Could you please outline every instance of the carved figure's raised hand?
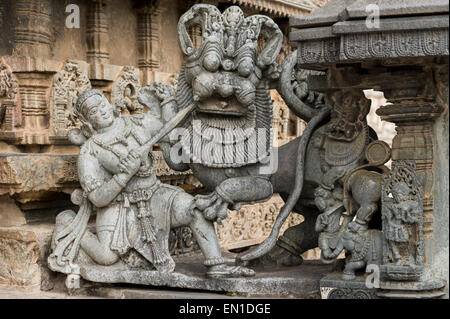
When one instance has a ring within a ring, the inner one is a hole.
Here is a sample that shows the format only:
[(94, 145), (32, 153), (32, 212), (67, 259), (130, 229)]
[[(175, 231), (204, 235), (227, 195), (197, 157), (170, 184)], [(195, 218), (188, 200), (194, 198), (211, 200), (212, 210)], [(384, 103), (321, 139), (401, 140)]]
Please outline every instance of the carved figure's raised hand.
[(158, 83), (158, 85), (155, 85), (154, 89), (155, 89), (154, 93), (160, 101), (164, 101), (174, 96), (174, 91), (170, 84), (166, 83)]
[(131, 151), (128, 155), (127, 157), (123, 158), (120, 162), (119, 167), (121, 172), (129, 175), (133, 175), (136, 174), (140, 167), (141, 163), (141, 159), (140, 157), (135, 151)]

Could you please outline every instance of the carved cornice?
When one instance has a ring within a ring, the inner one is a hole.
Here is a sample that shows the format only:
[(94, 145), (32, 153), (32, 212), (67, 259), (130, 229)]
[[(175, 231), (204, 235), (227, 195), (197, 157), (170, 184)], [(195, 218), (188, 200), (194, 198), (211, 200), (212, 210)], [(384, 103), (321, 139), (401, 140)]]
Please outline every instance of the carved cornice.
[(298, 47), (300, 54), (298, 54), (298, 63), (303, 66), (318, 64), (329, 64), (341, 62), (351, 62), (372, 59), (399, 58), (439, 56), (449, 56), (449, 51), (448, 46), (449, 40), (448, 29), (439, 29), (435, 30), (392, 31), (352, 34), (345, 34), (339, 37), (331, 37), (323, 39), (319, 39), (295, 42), (296, 36), (291, 34), (290, 38), (294, 46)]
[(304, 0), (306, 1), (280, 0), (229, 0), (234, 4), (244, 5), (270, 15), (278, 17), (288, 17), (294, 15), (305, 15), (321, 5), (318, 1), (312, 1)]
[(431, 120), (436, 118), (440, 115), (443, 110), (439, 104), (419, 99), (413, 99), (404, 101), (400, 103), (394, 103), (382, 106), (375, 113), (380, 116), (383, 121), (387, 121), (395, 123), (404, 122), (420, 122), (426, 120)]

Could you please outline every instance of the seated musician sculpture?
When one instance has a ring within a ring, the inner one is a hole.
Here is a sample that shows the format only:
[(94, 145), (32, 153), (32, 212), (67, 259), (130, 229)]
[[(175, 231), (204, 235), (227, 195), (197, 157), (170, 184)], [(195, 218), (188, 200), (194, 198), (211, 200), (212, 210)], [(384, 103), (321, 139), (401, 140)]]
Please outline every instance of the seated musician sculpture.
[[(155, 269), (163, 273), (174, 272), (175, 264), (169, 253), (168, 244), (169, 232), (171, 228), (186, 226), (190, 227), (205, 258), (204, 265), (208, 268), (207, 277), (228, 277), (251, 276), (255, 273), (249, 268), (227, 265), (221, 253), (213, 222), (205, 219), (203, 213), (195, 204), (194, 198), (178, 187), (161, 183), (157, 178), (155, 172), (156, 161), (151, 151), (142, 153), (141, 148), (164, 129), (164, 124), (176, 115), (175, 106), (168, 98), (163, 86), (154, 92), (162, 102), (163, 108), (160, 117), (150, 112), (144, 114), (126, 115), (122, 116), (108, 101), (100, 90), (91, 90), (83, 92), (78, 99), (74, 113), (81, 123), (81, 130), (72, 132), (69, 138), (81, 146), (78, 162), (78, 173), (82, 190), (76, 190), (72, 195), (72, 200), (81, 207), (77, 214), (70, 210), (62, 212), (57, 216), (56, 227), (52, 241), (52, 253), (48, 260), (50, 269), (72, 275), (82, 263), (108, 266), (123, 263), (129, 268)], [(96, 232), (91, 232), (88, 228), (88, 222), (91, 211), (96, 211)]]

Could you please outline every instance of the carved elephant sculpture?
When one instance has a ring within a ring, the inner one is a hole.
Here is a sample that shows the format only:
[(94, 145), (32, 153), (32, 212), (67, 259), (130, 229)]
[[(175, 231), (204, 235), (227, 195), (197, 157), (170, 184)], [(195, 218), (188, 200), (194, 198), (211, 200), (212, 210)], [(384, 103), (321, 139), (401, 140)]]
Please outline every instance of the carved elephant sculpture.
[(381, 265), (382, 259), (382, 232), (379, 230), (374, 230), (366, 230), (355, 232), (349, 230), (344, 233), (341, 243), (343, 248), (351, 255), (346, 259), (346, 264), (342, 275), (342, 279), (347, 280), (351, 280), (355, 278), (355, 272), (360, 269), (364, 268), (366, 265), (373, 264)]

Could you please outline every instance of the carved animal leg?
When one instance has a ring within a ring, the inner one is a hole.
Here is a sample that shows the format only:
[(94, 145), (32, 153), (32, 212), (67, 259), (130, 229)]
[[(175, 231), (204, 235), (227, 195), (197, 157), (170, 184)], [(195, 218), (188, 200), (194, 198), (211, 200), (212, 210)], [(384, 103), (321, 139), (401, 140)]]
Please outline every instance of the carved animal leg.
[(356, 215), (355, 223), (351, 223), (351, 225), (349, 225), (349, 228), (356, 232), (363, 229), (367, 229), (368, 225), (369, 220), (370, 221), (373, 214), (377, 210), (378, 206), (376, 202), (371, 202), (373, 203), (368, 202), (370, 203), (365, 203), (361, 204), (360, 208), (357, 210)]
[(318, 247), (318, 243), (319, 233), (314, 230), (315, 226), (317, 211), (312, 209), (310, 210), (305, 209), (305, 220), (300, 224), (291, 227), (286, 230), (283, 235), (278, 238), (276, 245), (269, 253), (251, 263), (275, 264), (285, 266), (294, 266), (302, 264), (303, 260), (301, 256), (302, 253), (310, 249)]
[(255, 176), (244, 176), (242, 177), (235, 177), (226, 179), (217, 187), (213, 193), (209, 195), (198, 195), (195, 197), (196, 205), (200, 210), (203, 210), (204, 215), (207, 219), (212, 221), (216, 220), (219, 222), (227, 217), (227, 208), (236, 209), (242, 204), (259, 202), (267, 200), (273, 195), (272, 185), (268, 178)]
[(213, 223), (207, 220), (199, 209), (193, 207), (194, 198), (191, 195), (181, 192), (176, 195), (173, 202), (171, 218), (171, 226), (172, 228), (184, 226), (189, 226), (191, 229), (200, 248), (206, 259), (221, 257), (221, 253)]
[(253, 203), (268, 200), (273, 194), (273, 188), (268, 178), (255, 176), (244, 176), (242, 177), (236, 177), (230, 178), (224, 181), (216, 188), (216, 192), (223, 200), (232, 204), (237, 203)]
[(342, 276), (342, 279), (345, 280), (352, 280), (356, 278), (355, 273), (355, 271), (364, 267), (366, 263), (363, 261), (358, 261), (356, 262), (348, 262), (344, 269)]
[(282, 236), (279, 237), (276, 247), (272, 250), (276, 250), (277, 247), (283, 251), (283, 255), (287, 256), (281, 260), (283, 265), (288, 266), (292, 266), (301, 264), (304, 261), (300, 255), (308, 250), (318, 247), (318, 240), (319, 234), (314, 230), (315, 222), (315, 218), (309, 218), (305, 217), (305, 221), (298, 225), (293, 226), (287, 229)]
[(190, 195), (186, 193), (179, 193), (174, 200), (172, 216), (171, 217), (171, 227), (189, 226), (205, 258), (204, 265), (209, 268), (207, 275), (214, 278), (229, 277), (254, 276), (254, 271), (248, 268), (225, 265), (226, 259), (222, 256), (216, 232), (213, 223), (205, 218), (204, 213), (195, 207), (192, 210), (194, 198)]
[(229, 266), (225, 264), (226, 260), (222, 257), (216, 233), (213, 224), (205, 219), (202, 213), (196, 209), (194, 209), (194, 215), (190, 226), (203, 254), (205, 257), (204, 265), (209, 268), (207, 274), (208, 277), (216, 278), (247, 277), (254, 276), (255, 272), (251, 269), (244, 267)]

